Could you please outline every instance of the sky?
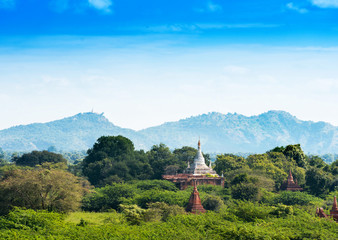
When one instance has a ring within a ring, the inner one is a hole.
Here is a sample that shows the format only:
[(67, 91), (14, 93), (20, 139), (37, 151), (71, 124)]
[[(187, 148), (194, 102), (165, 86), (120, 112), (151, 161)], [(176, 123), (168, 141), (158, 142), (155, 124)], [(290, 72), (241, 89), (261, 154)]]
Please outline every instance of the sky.
[(255, 115), (271, 110), (285, 110), (302, 120), (325, 121), (338, 127), (338, 0), (273, 0), (236, 0), (179, 0), (0, 0), (0, 100), (2, 111), (0, 119), (0, 130), (16, 125), (50, 121), (74, 115), (80, 112), (104, 112), (106, 117), (116, 125), (137, 130), (209, 112), (236, 113), (248, 116)]

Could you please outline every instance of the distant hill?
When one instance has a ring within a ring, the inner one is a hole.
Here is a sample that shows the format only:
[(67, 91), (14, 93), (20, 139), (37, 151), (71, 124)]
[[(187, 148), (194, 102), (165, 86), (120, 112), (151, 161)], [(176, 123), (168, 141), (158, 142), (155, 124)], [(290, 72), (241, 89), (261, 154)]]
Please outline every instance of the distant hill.
[(271, 111), (259, 115), (248, 117), (238, 114), (223, 114), (215, 112), (192, 117), (175, 122), (171, 122), (139, 131), (117, 127), (101, 114), (91, 113), (83, 113), (70, 117), (47, 123), (38, 123), (22, 126), (18, 126), (0, 131), (0, 145), (4, 150), (21, 151), (41, 150), (53, 146), (63, 151), (88, 149), (93, 145), (97, 138), (103, 135), (122, 135), (130, 138), (138, 149), (148, 149), (155, 144), (164, 143), (171, 148), (178, 148), (184, 146), (195, 146), (199, 135), (201, 139), (203, 150), (207, 152), (264, 152), (278, 146), (300, 143), (305, 152), (317, 154), (330, 153), (338, 153), (338, 128), (330, 124), (323, 122), (302, 121), (284, 111)]
[(72, 150), (86, 150), (91, 147), (100, 136), (107, 135), (122, 135), (134, 140), (140, 145), (142, 144), (138, 140), (137, 133), (133, 130), (121, 128), (113, 124), (101, 114), (91, 113), (81, 113), (74, 116), (46, 123), (37, 123), (12, 127), (11, 128), (0, 131), (0, 146), (3, 150), (16, 151), (26, 151), (47, 149), (51, 146), (55, 146), (59, 150), (69, 151)]

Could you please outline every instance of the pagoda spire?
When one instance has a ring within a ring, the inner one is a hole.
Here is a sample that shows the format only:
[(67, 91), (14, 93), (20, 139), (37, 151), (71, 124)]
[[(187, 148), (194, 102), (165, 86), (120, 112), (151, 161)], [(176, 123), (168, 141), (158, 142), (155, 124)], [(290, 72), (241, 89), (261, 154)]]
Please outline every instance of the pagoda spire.
[(283, 184), (281, 186), (281, 190), (294, 191), (302, 191), (303, 189), (298, 185), (297, 180), (295, 182), (293, 177), (292, 174), (291, 170), (290, 168), (287, 180), (283, 182)]
[(288, 181), (293, 182), (294, 182), (292, 174), (291, 169), (289, 170)]

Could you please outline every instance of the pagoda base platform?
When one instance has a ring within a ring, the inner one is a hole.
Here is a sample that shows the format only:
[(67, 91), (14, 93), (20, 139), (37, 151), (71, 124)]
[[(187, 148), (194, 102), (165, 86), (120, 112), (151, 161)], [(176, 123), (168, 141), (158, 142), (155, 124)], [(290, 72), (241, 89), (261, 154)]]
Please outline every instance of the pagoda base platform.
[(206, 184), (213, 185), (218, 185), (224, 187), (224, 177), (213, 177), (205, 175), (182, 174), (177, 174), (175, 175), (162, 175), (163, 179), (173, 182), (179, 185), (179, 188), (182, 190), (186, 189), (189, 186), (194, 186), (196, 182), (196, 186), (201, 185), (208, 185)]

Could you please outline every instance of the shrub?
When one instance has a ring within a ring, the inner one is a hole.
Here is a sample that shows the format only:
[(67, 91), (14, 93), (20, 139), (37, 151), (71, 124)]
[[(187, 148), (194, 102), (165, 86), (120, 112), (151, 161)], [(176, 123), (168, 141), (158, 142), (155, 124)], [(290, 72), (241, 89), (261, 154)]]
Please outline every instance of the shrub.
[(255, 185), (252, 183), (242, 183), (231, 187), (231, 194), (234, 199), (245, 200), (249, 201), (253, 201), (258, 200), (259, 194), (259, 188)]
[(321, 200), (308, 194), (304, 192), (298, 192), (284, 191), (274, 197), (273, 202), (275, 204), (294, 205), (310, 205), (308, 204), (315, 205), (318, 201), (322, 201)]
[(176, 205), (171, 206), (165, 203), (161, 202), (155, 202), (157, 203), (152, 203), (148, 204), (148, 208), (145, 213), (144, 218), (145, 221), (167, 221), (168, 218), (180, 214), (186, 214), (185, 210), (181, 207)]
[(119, 209), (119, 205), (123, 203), (132, 202), (136, 194), (135, 189), (132, 185), (126, 184), (118, 184), (116, 183), (112, 185), (107, 185), (106, 187), (100, 188), (96, 188), (94, 192), (88, 195), (83, 199), (82, 204), (82, 209), (86, 211), (105, 211), (109, 209), (115, 209), (115, 210)]
[(219, 211), (220, 209), (224, 204), (224, 203), (220, 197), (219, 196), (209, 195), (203, 200), (202, 204), (203, 206), (206, 210)]
[(139, 189), (143, 191), (148, 190), (154, 189), (163, 190), (173, 191), (177, 191), (178, 189), (175, 185), (175, 184), (166, 180), (145, 180), (141, 181), (135, 181), (129, 182), (134, 185)]

